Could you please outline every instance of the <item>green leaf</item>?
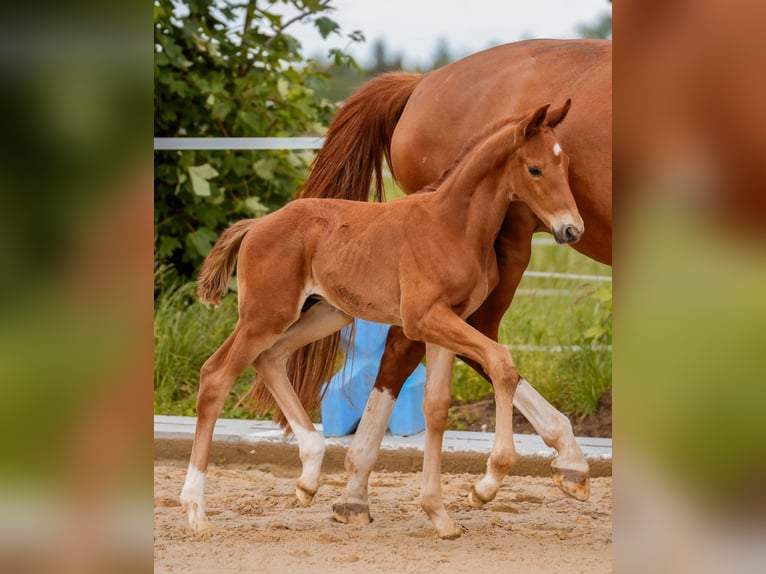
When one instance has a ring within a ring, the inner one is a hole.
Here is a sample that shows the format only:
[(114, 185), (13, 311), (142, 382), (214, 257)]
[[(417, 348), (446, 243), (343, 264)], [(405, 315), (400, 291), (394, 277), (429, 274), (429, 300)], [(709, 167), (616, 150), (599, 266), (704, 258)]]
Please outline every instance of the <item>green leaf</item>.
[(217, 235), (209, 229), (205, 227), (200, 227), (197, 231), (187, 234), (187, 245), (189, 245), (201, 256), (206, 256), (212, 247), (213, 243), (217, 240)]
[(265, 214), (269, 211), (268, 207), (261, 202), (259, 198), (255, 197), (249, 197), (244, 201), (244, 205), (247, 210), (251, 213), (256, 216), (260, 216)]
[(283, 78), (280, 78), (277, 83), (277, 90), (281, 97), (286, 98), (288, 94), (289, 82)]
[(331, 33), (338, 33), (339, 25), (334, 21), (329, 18), (325, 17), (318, 17), (314, 22), (319, 32), (323, 38), (327, 38)]
[(253, 169), (257, 175), (261, 178), (269, 181), (274, 179), (274, 176), (278, 163), (276, 159), (272, 157), (265, 158), (261, 158), (253, 164)]
[(206, 197), (210, 196), (210, 185), (208, 180), (218, 176), (218, 172), (209, 164), (206, 163), (200, 166), (190, 166), (188, 170), (191, 180), (193, 190), (196, 195), (202, 197)]
[(219, 121), (223, 121), (226, 117), (232, 110), (233, 107), (231, 103), (227, 102), (219, 102), (221, 101), (215, 103), (211, 112), (211, 117), (215, 120)]
[(176, 249), (181, 247), (181, 243), (174, 237), (164, 236), (159, 238), (159, 244), (157, 250), (157, 257), (161, 258), (165, 258), (170, 256)]

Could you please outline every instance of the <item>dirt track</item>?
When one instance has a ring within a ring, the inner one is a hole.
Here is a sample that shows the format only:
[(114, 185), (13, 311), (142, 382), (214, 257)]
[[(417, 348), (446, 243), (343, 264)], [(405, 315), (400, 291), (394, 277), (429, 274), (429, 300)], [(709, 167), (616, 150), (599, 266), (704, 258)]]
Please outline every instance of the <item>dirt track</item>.
[(591, 499), (584, 503), (565, 497), (548, 478), (508, 476), (496, 499), (481, 510), (469, 510), (465, 497), (476, 474), (444, 474), (442, 480), (445, 502), (450, 513), (469, 531), (458, 540), (439, 540), (417, 502), (421, 477), (420, 473), (374, 472), (371, 481), (371, 506), (374, 522), (367, 527), (351, 527), (331, 520), (331, 504), (341, 492), (346, 476), (339, 474), (326, 475), (311, 508), (297, 507), (293, 493), (296, 473), (276, 468), (209, 468), (206, 503), (213, 529), (200, 535), (192, 533), (177, 499), (185, 476), (185, 464), (155, 464), (154, 506), (155, 572), (211, 573), (232, 572), (331, 572), (335, 574), (383, 572), (459, 572), (588, 573), (611, 572), (612, 478), (593, 478)]

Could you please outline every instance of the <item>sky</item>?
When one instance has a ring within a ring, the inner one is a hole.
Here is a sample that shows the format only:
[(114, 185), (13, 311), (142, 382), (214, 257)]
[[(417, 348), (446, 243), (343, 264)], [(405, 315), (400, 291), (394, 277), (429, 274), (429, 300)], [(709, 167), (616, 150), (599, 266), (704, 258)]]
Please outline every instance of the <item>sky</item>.
[[(432, 61), (440, 38), (446, 39), (452, 56), (460, 57), (494, 45), (533, 37), (562, 38), (577, 37), (577, 25), (595, 23), (601, 15), (611, 12), (611, 4), (606, 0), (333, 0), (331, 4), (337, 8), (330, 16), (340, 25), (343, 37), (333, 35), (324, 41), (313, 26), (292, 26), (288, 31), (300, 40), (307, 56), (325, 55), (330, 47), (344, 48), (362, 63), (369, 62), (373, 42), (381, 37), (387, 45), (389, 55), (402, 54), (405, 66), (427, 65)], [(350, 44), (345, 35), (355, 30), (361, 30), (367, 39), (364, 44)]]

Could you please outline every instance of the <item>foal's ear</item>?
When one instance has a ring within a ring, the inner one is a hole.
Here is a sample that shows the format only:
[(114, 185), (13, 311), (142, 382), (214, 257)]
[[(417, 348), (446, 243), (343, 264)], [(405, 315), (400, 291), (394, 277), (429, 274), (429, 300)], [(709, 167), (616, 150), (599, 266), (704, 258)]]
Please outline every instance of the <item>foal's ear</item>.
[(546, 120), (546, 126), (552, 128), (561, 123), (566, 116), (571, 106), (571, 99), (567, 99), (565, 103), (560, 107), (554, 109), (547, 113)]
[(541, 128), (545, 119), (549, 105), (548, 103), (526, 117), (522, 122), (523, 129), (525, 137), (530, 137)]

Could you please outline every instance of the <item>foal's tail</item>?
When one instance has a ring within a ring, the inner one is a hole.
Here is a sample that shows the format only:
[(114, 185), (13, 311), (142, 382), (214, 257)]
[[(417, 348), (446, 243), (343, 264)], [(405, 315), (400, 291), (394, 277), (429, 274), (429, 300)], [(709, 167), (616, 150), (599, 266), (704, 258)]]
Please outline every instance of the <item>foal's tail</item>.
[(409, 98), (422, 78), (422, 74), (395, 72), (381, 75), (365, 83), (352, 95), (344, 103), (329, 126), (325, 141), (314, 161), (309, 177), (298, 193), (303, 197), (328, 197), (368, 201), (372, 180), (375, 175), (375, 199), (380, 202), (383, 198), (383, 184), (382, 161), (384, 156), (390, 167), (390, 146), (393, 132)]
[(202, 303), (216, 305), (220, 304), (221, 299), (228, 289), (228, 282), (233, 270), (242, 240), (252, 225), (254, 220), (246, 219), (236, 223), (224, 231), (203, 262), (198, 280), (197, 293), (198, 297)]

